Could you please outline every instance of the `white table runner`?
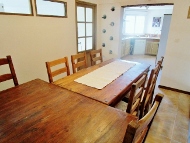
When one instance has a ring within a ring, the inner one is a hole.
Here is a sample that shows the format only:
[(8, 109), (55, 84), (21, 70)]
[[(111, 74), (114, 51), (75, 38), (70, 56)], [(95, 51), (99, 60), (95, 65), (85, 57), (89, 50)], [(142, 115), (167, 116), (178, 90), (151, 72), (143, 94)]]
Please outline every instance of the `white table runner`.
[(85, 85), (99, 89), (101, 89), (103, 88), (117, 78), (125, 72), (134, 66), (135, 66), (135, 63), (133, 63), (125, 61), (115, 61), (113, 62), (108, 64), (89, 73), (75, 80), (74, 81)]

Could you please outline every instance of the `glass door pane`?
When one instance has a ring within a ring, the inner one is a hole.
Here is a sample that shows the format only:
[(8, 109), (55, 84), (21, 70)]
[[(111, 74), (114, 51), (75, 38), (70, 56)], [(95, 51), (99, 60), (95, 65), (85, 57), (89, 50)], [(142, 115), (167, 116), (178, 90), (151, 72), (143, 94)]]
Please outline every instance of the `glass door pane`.
[(85, 23), (79, 23), (76, 25), (78, 25), (77, 29), (78, 27), (78, 37), (86, 36), (85, 35)]
[(85, 51), (85, 38), (78, 38), (78, 50), (79, 52), (84, 51)]
[(86, 22), (92, 22), (93, 18), (92, 8), (86, 8)]
[(90, 38), (86, 38), (86, 50), (90, 50), (94, 47), (91, 46), (93, 45), (92, 42), (92, 37), (88, 37)]
[(86, 36), (92, 36), (92, 29), (93, 31), (92, 27), (92, 23), (87, 23), (86, 26)]
[(77, 21), (79, 21), (84, 22), (85, 20), (85, 9), (86, 8), (77, 6)]

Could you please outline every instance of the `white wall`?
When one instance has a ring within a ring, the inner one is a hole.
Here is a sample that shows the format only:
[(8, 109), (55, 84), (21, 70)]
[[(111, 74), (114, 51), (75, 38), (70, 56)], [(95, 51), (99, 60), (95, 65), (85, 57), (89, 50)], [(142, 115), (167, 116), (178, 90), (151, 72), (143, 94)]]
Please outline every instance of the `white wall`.
[[(132, 0), (134, 1), (128, 0), (110, 0), (109, 2), (105, 0), (99, 0), (100, 5), (101, 9), (100, 14), (101, 15), (105, 14), (105, 10), (108, 13), (106, 13), (110, 18), (110, 20), (120, 22), (121, 14), (121, 6), (141, 4), (165, 3), (174, 3), (174, 6), (172, 18), (170, 30), (168, 38), (168, 42), (164, 61), (164, 67), (162, 73), (161, 82), (160, 84), (164, 86), (175, 88), (186, 91), (190, 91), (190, 75), (189, 77), (190, 69), (190, 63), (189, 65), (190, 57), (190, 46), (189, 48), (190, 42), (189, 38), (190, 34), (190, 29), (189, 27), (190, 23), (190, 19), (187, 19), (187, 17), (188, 9), (190, 5), (190, 1), (188, 0), (178, 1), (180, 0)], [(120, 41), (121, 26), (115, 26), (112, 33), (114, 37), (118, 38), (119, 40), (116, 40), (117, 44), (112, 45), (111, 42), (107, 43), (110, 46), (106, 48), (113, 49), (117, 49), (120, 50)], [(118, 10), (119, 11), (114, 14), (110, 11), (109, 10), (111, 6), (116, 6)], [(101, 19), (99, 16), (101, 28), (105, 27), (106, 25), (104, 22), (103, 23)], [(101, 45), (103, 39), (98, 40), (98, 45)], [(112, 58), (112, 56), (106, 53), (107, 59)], [(115, 51), (115, 57), (117, 57), (117, 53), (120, 57), (119, 52), (116, 52), (118, 50), (116, 50)], [(102, 33), (98, 36), (102, 37), (104, 36)], [(120, 25), (121, 23), (117, 24)]]
[[(45, 63), (47, 61), (49, 61), (66, 56), (70, 59), (71, 54), (77, 54), (76, 35), (76, 19), (75, 4), (75, 0), (62, 0), (67, 3), (67, 10), (68, 18), (43, 17), (29, 16), (7, 15), (0, 15), (0, 57), (4, 57), (7, 55), (11, 55), (12, 57), (19, 84), (38, 78), (43, 80), (48, 81), (48, 78)], [(0, 84), (0, 90), (8, 88), (13, 86), (12, 81), (8, 81)], [(9, 69), (4, 67), (0, 69), (0, 73), (5, 73)], [(84, 1), (96, 4), (96, 0), (86, 0)], [(71, 68), (71, 61), (70, 64), (70, 71), (72, 71)]]
[(190, 33), (190, 26), (189, 28), (190, 23), (190, 19), (187, 19), (187, 17), (188, 9), (190, 5), (190, 1), (188, 0), (179, 1), (175, 1), (174, 9), (171, 22), (169, 35), (168, 36), (168, 42), (167, 44), (165, 57), (164, 64), (164, 68), (162, 73), (161, 82), (160, 84), (166, 86), (190, 92), (190, 74), (189, 76), (190, 70), (190, 63), (189, 65), (190, 57), (190, 39), (189, 41)]
[[(4, 15), (0, 15), (0, 57), (4, 57), (7, 55), (11, 55), (13, 60), (14, 65), (18, 80), (20, 84), (38, 78), (48, 81), (48, 78), (46, 70), (45, 62), (49, 61), (66, 56), (68, 56), (70, 62), (70, 55), (76, 53), (76, 36), (75, 13), (75, 0), (68, 0), (67, 2), (68, 18), (39, 17), (33, 16)], [(12, 82), (8, 81), (3, 84), (0, 84), (0, 90), (7, 88), (12, 86)], [(4, 69), (0, 69), (1, 72), (6, 70)]]
[[(19, 83), (23, 83), (33, 79), (38, 78), (48, 81), (45, 65), (45, 61), (52, 60), (64, 56), (68, 56), (70, 61), (70, 55), (76, 52), (76, 37), (75, 14), (75, 0), (63, 0), (67, 2), (68, 8), (68, 18), (58, 18), (36, 17), (16, 16), (4, 15), (0, 15), (0, 44), (1, 42), (0, 51), (0, 57), (4, 57), (6, 55), (10, 55), (12, 56)], [(159, 84), (166, 86), (183, 90), (190, 91), (190, 63), (189, 65), (190, 57), (190, 42), (189, 38), (190, 34), (190, 19), (187, 19), (187, 14), (190, 4), (190, 0), (185, 0), (181, 1), (177, 0), (111, 0), (105, 0), (87, 0), (92, 3), (96, 2), (98, 3), (97, 39), (97, 48), (101, 47), (103, 41), (107, 40), (107, 44), (106, 48), (103, 48), (103, 53), (106, 57), (105, 60), (114, 57), (120, 57), (120, 39), (121, 21), (122, 10), (121, 6), (138, 4), (169, 3), (174, 3), (174, 7), (169, 35), (164, 62), (164, 67), (162, 72), (161, 83)], [(101, 31), (105, 27), (109, 28), (107, 35), (103, 35)], [(101, 15), (106, 14), (108, 15), (108, 21), (102, 21)], [(110, 21), (115, 21), (115, 27), (109, 27), (109, 26)], [(109, 9), (113, 6), (117, 7), (114, 13)], [(108, 39), (111, 34), (114, 38), (114, 43)], [(113, 49), (113, 54), (109, 54), (109, 49)], [(0, 88), (3, 88), (2, 84)]]
[[(114, 58), (118, 57), (118, 46), (120, 38), (118, 34), (118, 30), (120, 27), (120, 22), (118, 16), (119, 14), (120, 16), (120, 5), (118, 4), (114, 4), (115, 8), (115, 12), (111, 11), (112, 6), (113, 6), (112, 4), (108, 4), (104, 5), (105, 4), (100, 4), (99, 6), (99, 10), (101, 14), (99, 15), (98, 20), (98, 25), (100, 24), (99, 28), (100, 32), (98, 36), (99, 37), (100, 37), (99, 42), (97, 47), (101, 47), (102, 47), (102, 49), (103, 54), (104, 58), (104, 60), (111, 59), (109, 58)], [(105, 15), (107, 16), (106, 19), (103, 19), (102, 16)], [(111, 24), (109, 23), (114, 22), (114, 26), (109, 25)], [(101, 32), (103, 31), (101, 30), (106, 29), (106, 33)], [(110, 36), (113, 36), (113, 40), (110, 40)], [(105, 43), (105, 47), (103, 47), (102, 46), (102, 43)], [(112, 54), (109, 54), (110, 49), (112, 52)]]
[[(163, 21), (164, 14), (172, 14), (172, 10), (164, 9), (160, 10), (148, 10), (147, 16), (146, 17), (145, 32), (147, 34), (161, 34), (161, 32)], [(160, 27), (152, 27), (153, 16), (154, 17), (161, 17), (161, 22)]]

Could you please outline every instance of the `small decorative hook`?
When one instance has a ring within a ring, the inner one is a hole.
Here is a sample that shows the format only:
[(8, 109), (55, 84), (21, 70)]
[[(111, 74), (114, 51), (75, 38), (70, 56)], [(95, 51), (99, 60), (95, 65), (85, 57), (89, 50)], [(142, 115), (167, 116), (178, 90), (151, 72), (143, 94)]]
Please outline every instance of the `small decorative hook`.
[(110, 25), (113, 26), (114, 26), (114, 22), (111, 22)]
[(104, 33), (106, 33), (106, 30), (104, 29), (101, 31)]
[(115, 11), (115, 7), (113, 6), (111, 9), (111, 11)]
[(104, 16), (101, 18), (106, 19), (106, 15), (102, 15)]

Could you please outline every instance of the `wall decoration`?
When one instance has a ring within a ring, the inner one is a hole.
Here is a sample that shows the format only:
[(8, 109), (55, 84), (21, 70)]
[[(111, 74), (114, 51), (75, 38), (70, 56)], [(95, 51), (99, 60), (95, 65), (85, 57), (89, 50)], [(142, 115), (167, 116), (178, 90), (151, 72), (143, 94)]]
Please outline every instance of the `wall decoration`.
[(18, 0), (15, 2), (12, 1), (14, 0), (0, 0), (0, 13), (2, 14), (17, 15), (24, 15), (33, 16), (33, 9), (31, 8), (32, 6), (32, 1), (30, 0)]
[(104, 15), (102, 17), (103, 19), (107, 19), (105, 18), (108, 16)]
[(101, 31), (104, 33), (106, 33), (106, 30), (104, 29)]
[(110, 25), (113, 26), (114, 26), (114, 22), (111, 22)]
[(111, 11), (115, 11), (115, 7), (113, 6), (111, 9)]
[(67, 3), (62, 1), (51, 1), (47, 0), (49, 1), (45, 0), (35, 0), (36, 8), (36, 15), (38, 16), (53, 17), (60, 17), (67, 18)]
[(152, 27), (160, 27), (161, 19), (161, 17), (153, 17)]
[(113, 36), (110, 36), (110, 40), (113, 40)]

